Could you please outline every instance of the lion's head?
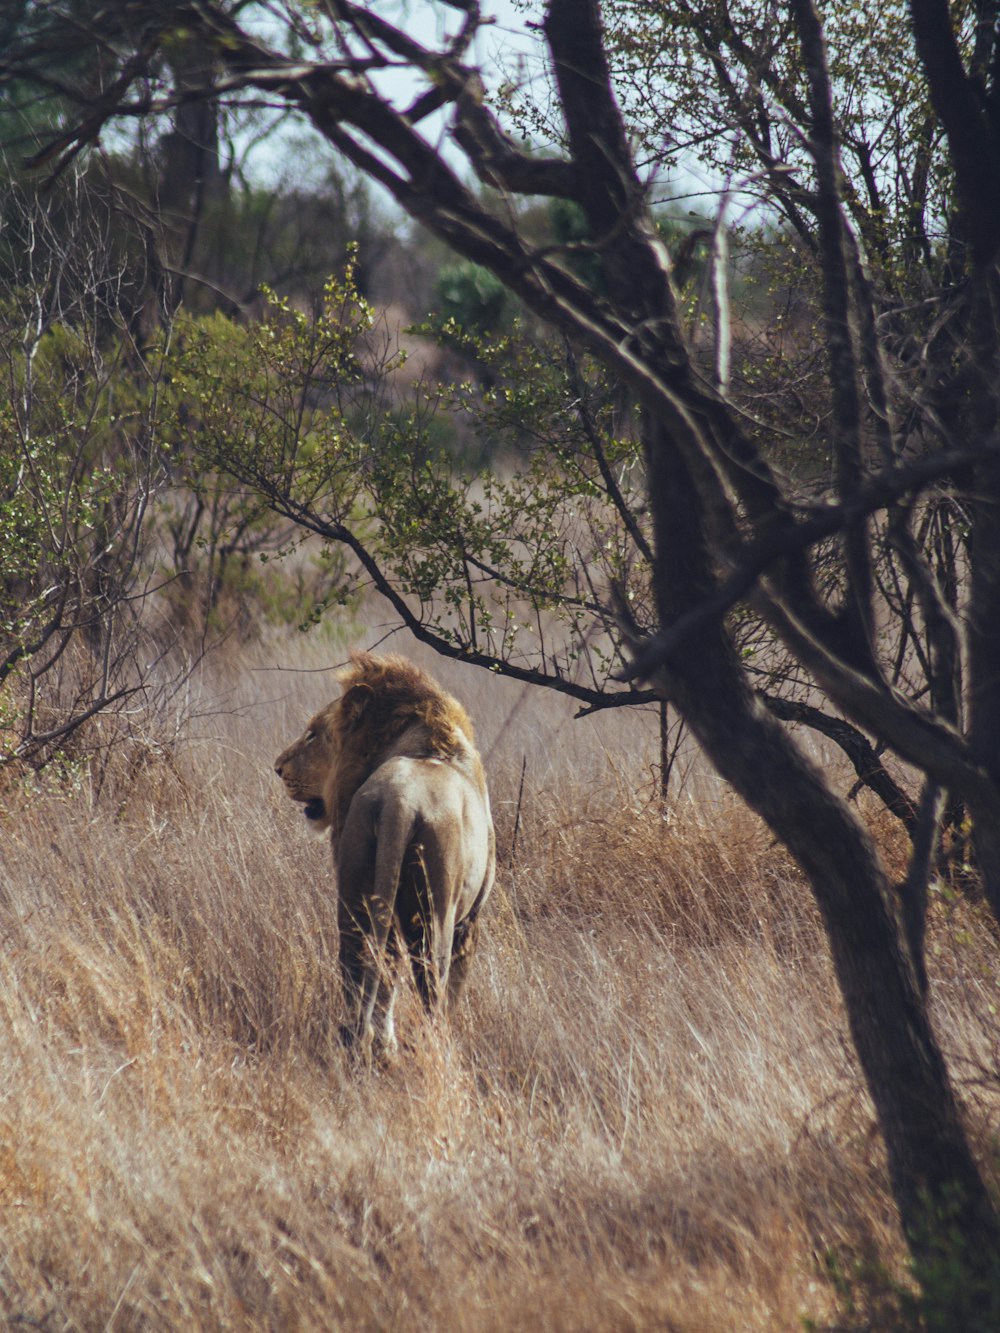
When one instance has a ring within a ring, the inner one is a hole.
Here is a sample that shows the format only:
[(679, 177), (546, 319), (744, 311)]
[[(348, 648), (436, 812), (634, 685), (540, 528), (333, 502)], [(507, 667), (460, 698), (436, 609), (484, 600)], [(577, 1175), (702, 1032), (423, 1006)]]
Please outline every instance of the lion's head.
[(304, 804), (304, 812), (311, 826), (320, 831), (330, 827), (324, 793), (335, 758), (335, 731), (331, 720), (340, 700), (328, 705), (311, 719), (302, 735), (283, 751), (275, 761), (275, 771), (282, 780), (291, 799)]
[(424, 671), (401, 656), (354, 653), (349, 665), (335, 673), (342, 690), (340, 696), (313, 716), (303, 734), (278, 756), (274, 768), (292, 799), (304, 805), (306, 818), (314, 830), (339, 832), (353, 795), (378, 765), (397, 750), (415, 758), (452, 758), (473, 748), (473, 728), (466, 710)]

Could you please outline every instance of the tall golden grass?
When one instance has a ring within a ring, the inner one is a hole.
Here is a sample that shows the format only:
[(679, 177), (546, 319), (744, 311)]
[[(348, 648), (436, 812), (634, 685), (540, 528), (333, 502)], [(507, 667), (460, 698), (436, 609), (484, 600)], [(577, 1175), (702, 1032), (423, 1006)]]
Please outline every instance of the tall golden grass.
[[(174, 744), (114, 758), (99, 787), (83, 768), (33, 784), (9, 778), (0, 795), (0, 1307), (8, 1326), (67, 1329), (759, 1330), (889, 1326), (906, 1267), (871, 1111), (853, 1059), (820, 928), (805, 883), (765, 832), (702, 773), (665, 817), (652, 798), (653, 718), (572, 721), (569, 706), (424, 658), (476, 716), (494, 791), (502, 869), (466, 999), (449, 1023), (429, 1024), (409, 996), (400, 1017), (406, 1056), (389, 1071), (352, 1073), (337, 1043), (336, 913), (328, 846), (309, 837), (270, 769), (272, 757), (331, 690), (332, 649), (287, 638), (207, 669)], [(995, 945), (974, 906), (935, 901), (932, 956), (937, 1026), (966, 1097), (974, 1140), (987, 1152), (997, 1119)]]

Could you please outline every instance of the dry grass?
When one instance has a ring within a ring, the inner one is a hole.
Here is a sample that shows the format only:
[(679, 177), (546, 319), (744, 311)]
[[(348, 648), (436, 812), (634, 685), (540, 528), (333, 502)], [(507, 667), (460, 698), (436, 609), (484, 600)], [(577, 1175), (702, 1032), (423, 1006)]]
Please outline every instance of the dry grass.
[[(243, 661), (226, 694), (216, 667), (179, 751), (111, 773), (97, 796), (85, 776), (33, 793), (9, 785), (0, 802), (0, 1310), (11, 1324), (58, 1329), (776, 1330), (840, 1319), (822, 1256), (874, 1258), (901, 1275), (903, 1259), (868, 1103), (861, 1089), (816, 917), (801, 879), (761, 830), (704, 777), (668, 824), (644, 801), (654, 723), (616, 719), (606, 730), (473, 674), (443, 671), (477, 716), (495, 790), (503, 870), (466, 1002), (447, 1030), (427, 1025), (411, 999), (400, 1017), (410, 1053), (391, 1071), (352, 1075), (336, 1043), (335, 919), (327, 848), (308, 838), (270, 771), (270, 759), (330, 689), (327, 678), (251, 671), (299, 650), (289, 641)], [(939, 904), (935, 929), (938, 1023), (959, 1077), (967, 1080), (974, 1133), (985, 1144), (996, 1116), (995, 949), (973, 909)], [(325, 655), (315, 646), (299, 662), (318, 667)]]

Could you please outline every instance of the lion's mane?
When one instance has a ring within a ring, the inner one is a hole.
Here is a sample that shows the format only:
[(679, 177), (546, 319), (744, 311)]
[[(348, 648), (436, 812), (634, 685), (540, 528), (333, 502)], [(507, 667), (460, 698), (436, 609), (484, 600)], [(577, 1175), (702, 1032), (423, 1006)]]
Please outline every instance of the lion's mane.
[(391, 754), (404, 754), (413, 758), (453, 758), (475, 752), (472, 722), (463, 706), (422, 669), (401, 656), (354, 653), (349, 664), (336, 674), (343, 693), (319, 715), (328, 729), (334, 757), (323, 796), (334, 837), (342, 827), (353, 796), (376, 768)]

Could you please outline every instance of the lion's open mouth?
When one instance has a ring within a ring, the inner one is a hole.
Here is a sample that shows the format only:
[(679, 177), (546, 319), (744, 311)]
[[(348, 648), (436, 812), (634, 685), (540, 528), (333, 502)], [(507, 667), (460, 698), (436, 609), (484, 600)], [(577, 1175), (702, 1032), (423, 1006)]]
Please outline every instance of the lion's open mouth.
[(326, 812), (325, 803), (321, 797), (316, 796), (308, 799), (305, 804), (304, 812), (307, 819), (313, 821), (317, 821), (324, 818)]

